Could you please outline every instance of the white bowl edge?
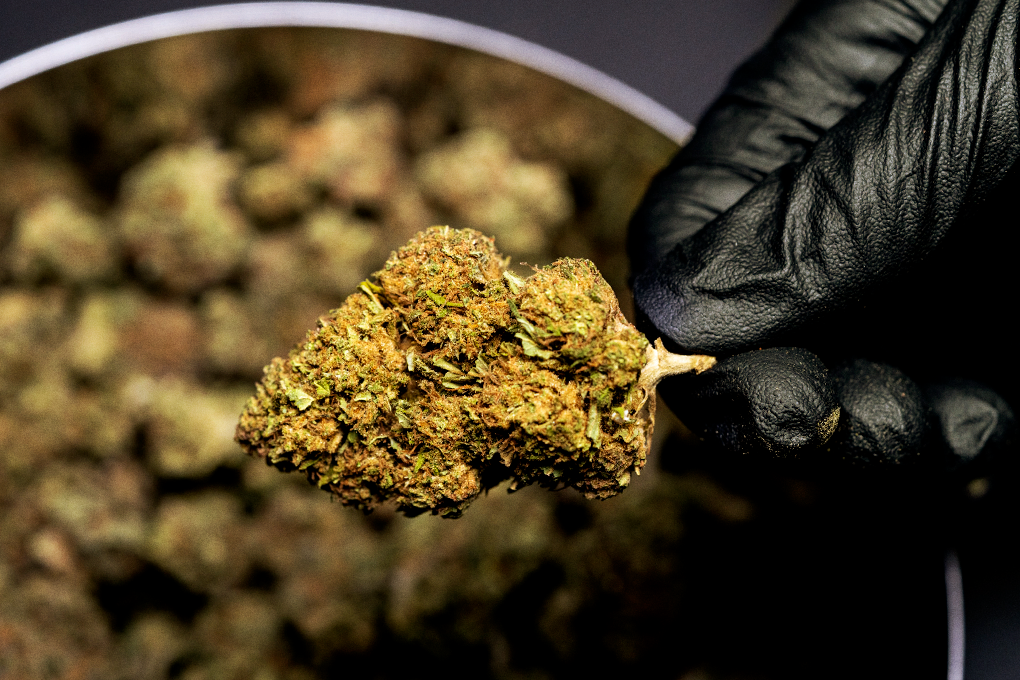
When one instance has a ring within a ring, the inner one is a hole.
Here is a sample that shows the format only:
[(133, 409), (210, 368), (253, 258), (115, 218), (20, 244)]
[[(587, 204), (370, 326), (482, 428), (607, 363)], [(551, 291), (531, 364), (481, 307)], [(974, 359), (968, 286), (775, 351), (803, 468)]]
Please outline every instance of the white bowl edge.
[(317, 2), (254, 2), (209, 6), (163, 13), (117, 23), (56, 41), (0, 63), (0, 89), (52, 68), (113, 49), (179, 35), (226, 29), (289, 26), (361, 29), (422, 38), (467, 48), (518, 63), (555, 77), (607, 101), (682, 145), (693, 132), (693, 126), (669, 109), (621, 81), (559, 52), (505, 33), (448, 18), (405, 10), (360, 4)]

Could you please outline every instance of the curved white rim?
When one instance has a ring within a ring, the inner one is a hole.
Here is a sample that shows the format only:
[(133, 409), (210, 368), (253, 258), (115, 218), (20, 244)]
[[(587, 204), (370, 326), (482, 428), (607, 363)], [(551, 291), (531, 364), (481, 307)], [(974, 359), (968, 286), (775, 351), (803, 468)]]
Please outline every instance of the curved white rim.
[(452, 19), (410, 11), (357, 4), (314, 2), (257, 2), (212, 6), (170, 12), (122, 22), (76, 35), (44, 46), (0, 63), (0, 88), (66, 63), (121, 47), (184, 34), (226, 29), (280, 26), (324, 27), (362, 29), (423, 38), (472, 49), (528, 66), (582, 89), (614, 105), (679, 143), (684, 143), (693, 132), (693, 126), (662, 105), (620, 81), (580, 62), (550, 49), (504, 33)]
[(961, 567), (957, 554), (952, 550), (947, 553), (945, 560), (945, 576), (947, 595), (948, 633), (948, 680), (963, 680), (965, 664), (965, 629), (964, 598)]

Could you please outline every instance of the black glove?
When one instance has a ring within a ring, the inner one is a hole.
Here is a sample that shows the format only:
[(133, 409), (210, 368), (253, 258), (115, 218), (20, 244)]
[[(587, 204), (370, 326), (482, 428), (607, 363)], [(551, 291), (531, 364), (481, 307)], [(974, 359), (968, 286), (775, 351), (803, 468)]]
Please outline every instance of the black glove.
[(1012, 233), (1017, 227), (1018, 156), (1020, 148), (1016, 51), (1018, 0), (960, 0), (955, 2), (847, 0), (803, 3), (761, 52), (739, 69), (690, 142), (654, 182), (632, 222), (629, 240), (639, 321), (650, 338), (660, 336), (675, 351), (717, 354), (724, 360), (703, 375), (666, 380), (660, 391), (685, 423), (730, 451), (809, 459), (826, 464), (955, 466), (1009, 444), (1020, 361), (1013, 355), (1015, 270)]

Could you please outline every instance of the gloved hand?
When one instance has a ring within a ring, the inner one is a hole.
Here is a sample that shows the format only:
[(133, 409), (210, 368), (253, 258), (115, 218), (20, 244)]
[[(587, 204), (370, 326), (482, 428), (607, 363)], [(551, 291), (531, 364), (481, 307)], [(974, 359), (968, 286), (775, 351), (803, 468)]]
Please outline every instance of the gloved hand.
[(903, 466), (913, 463), (946, 469), (967, 463), (973, 468), (1009, 443), (1018, 388), (1014, 296), (1018, 291), (1013, 235), (1018, 226), (1020, 133), (1017, 76), (1017, 0), (841, 0), (801, 3), (767, 46), (741, 68), (701, 122), (694, 138), (655, 180), (632, 222), (628, 239), (640, 325), (675, 351), (716, 354), (724, 359), (706, 374), (668, 379), (659, 390), (685, 423), (729, 451), (808, 459), (824, 465)]

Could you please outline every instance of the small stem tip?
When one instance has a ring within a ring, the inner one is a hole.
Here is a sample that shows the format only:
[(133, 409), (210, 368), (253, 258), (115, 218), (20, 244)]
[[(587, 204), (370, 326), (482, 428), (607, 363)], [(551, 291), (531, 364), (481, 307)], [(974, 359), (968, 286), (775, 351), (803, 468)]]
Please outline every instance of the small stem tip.
[(647, 359), (638, 379), (638, 387), (643, 388), (646, 394), (651, 394), (658, 383), (668, 376), (691, 372), (700, 373), (710, 368), (716, 364), (716, 360), (713, 356), (701, 355), (685, 355), (675, 354), (666, 350), (660, 338), (650, 345), (647, 351)]

